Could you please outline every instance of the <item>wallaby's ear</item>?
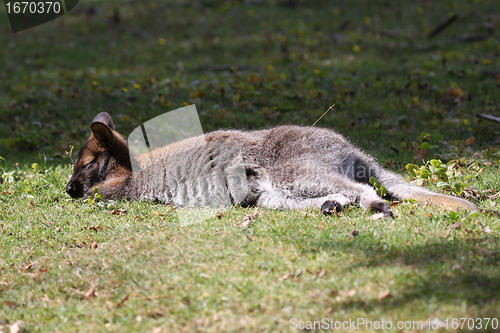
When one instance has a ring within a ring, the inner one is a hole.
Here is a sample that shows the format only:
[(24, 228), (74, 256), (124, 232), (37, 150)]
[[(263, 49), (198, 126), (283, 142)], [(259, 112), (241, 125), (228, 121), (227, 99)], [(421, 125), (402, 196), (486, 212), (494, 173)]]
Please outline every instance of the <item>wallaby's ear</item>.
[(106, 112), (101, 112), (95, 116), (92, 122), (93, 123), (100, 123), (104, 124), (110, 128), (110, 129), (114, 130), (114, 124), (110, 115)]
[[(108, 114), (103, 112), (99, 114), (95, 117), (93, 122), (91, 125), (91, 130), (95, 138), (103, 145), (107, 146), (111, 146), (114, 142), (114, 135), (112, 131), (113, 125), (111, 118)], [(98, 117), (103, 114), (109, 119), (100, 118)], [(109, 120), (111, 126), (107, 123), (103, 122), (104, 121)]]

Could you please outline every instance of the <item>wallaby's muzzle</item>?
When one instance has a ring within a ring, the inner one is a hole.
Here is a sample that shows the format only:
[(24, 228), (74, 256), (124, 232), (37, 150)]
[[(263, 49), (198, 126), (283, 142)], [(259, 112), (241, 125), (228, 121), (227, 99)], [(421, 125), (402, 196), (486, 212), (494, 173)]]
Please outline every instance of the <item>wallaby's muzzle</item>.
[(65, 188), (67, 193), (73, 198), (79, 198), (83, 197), (83, 185), (72, 181), (70, 181)]

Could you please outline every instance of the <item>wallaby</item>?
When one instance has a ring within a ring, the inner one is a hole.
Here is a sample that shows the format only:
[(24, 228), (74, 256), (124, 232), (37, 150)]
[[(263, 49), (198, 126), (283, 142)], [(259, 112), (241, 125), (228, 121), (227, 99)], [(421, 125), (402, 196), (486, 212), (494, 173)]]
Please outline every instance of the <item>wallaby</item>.
[[(112, 119), (108, 113), (101, 112), (92, 121), (90, 137), (79, 152), (71, 179), (66, 188), (67, 193), (74, 198), (92, 196), (94, 187), (98, 189), (105, 199), (155, 200), (179, 206), (198, 206), (224, 204), (254, 205), (278, 209), (302, 209), (314, 207), (320, 208), (323, 213), (339, 213), (346, 205), (357, 204), (366, 209), (370, 209), (387, 217), (392, 216), (390, 205), (380, 197), (368, 182), (372, 176), (387, 190), (391, 199), (413, 199), (424, 204), (432, 204), (451, 210), (464, 209), (472, 211), (479, 210), (475, 204), (461, 198), (436, 193), (404, 181), (400, 176), (381, 167), (371, 156), (367, 155), (341, 135), (329, 129), (313, 127), (285, 126), (252, 131), (220, 130), (177, 142), (138, 156), (131, 156), (127, 143), (115, 130)], [(137, 166), (139, 172), (134, 172), (133, 165)]]

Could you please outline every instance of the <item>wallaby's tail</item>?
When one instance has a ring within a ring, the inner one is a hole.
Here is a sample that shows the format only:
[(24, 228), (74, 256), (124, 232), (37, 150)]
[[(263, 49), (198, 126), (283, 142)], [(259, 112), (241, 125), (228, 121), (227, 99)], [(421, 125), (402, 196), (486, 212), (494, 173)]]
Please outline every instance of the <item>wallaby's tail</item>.
[(451, 210), (465, 209), (471, 211), (475, 211), (479, 210), (475, 204), (464, 199), (447, 195), (436, 193), (428, 190), (422, 187), (413, 185), (405, 181), (398, 175), (380, 167), (376, 172), (376, 178), (380, 184), (384, 186), (390, 195), (399, 199), (413, 199), (421, 203), (436, 205)]

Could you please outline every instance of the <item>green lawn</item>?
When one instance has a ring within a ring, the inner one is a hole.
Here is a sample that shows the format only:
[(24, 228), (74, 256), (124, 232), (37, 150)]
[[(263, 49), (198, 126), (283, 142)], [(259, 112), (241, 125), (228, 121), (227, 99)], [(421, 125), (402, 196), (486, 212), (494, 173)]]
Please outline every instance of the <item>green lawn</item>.
[[(435, 332), (462, 331), (500, 332), (500, 224), (497, 216), (488, 212), (453, 213), (404, 201), (393, 207), (395, 219), (369, 220), (370, 214), (357, 207), (346, 208), (341, 217), (325, 217), (316, 210), (282, 212), (256, 208), (232, 208), (200, 223), (182, 227), (177, 218), (184, 210), (147, 202), (95, 202), (71, 199), (64, 191), (78, 150), (88, 135), (91, 120), (101, 110), (112, 114), (117, 128), (125, 137), (142, 122), (185, 105), (196, 104), (204, 131), (222, 128), (259, 128), (281, 124), (313, 125), (333, 103), (335, 107), (315, 125), (335, 129), (375, 156), (384, 166), (436, 191), (474, 199), (483, 210), (499, 210), (500, 124), (477, 120), (479, 112), (500, 116), (500, 8), (495, 0), (412, 1), (224, 1), (220, 0), (110, 1), (85, 0), (67, 15), (44, 25), (12, 35), (4, 6), (0, 5), (0, 273), (0, 332), (16, 331), (15, 323), (23, 320), (23, 332), (266, 332), (319, 331), (346, 322), (359, 324), (337, 328), (338, 332), (366, 331), (417, 332), (431, 320)], [(454, 14), (459, 18), (431, 39), (427, 35)], [(478, 328), (490, 318), (487, 328)]]

